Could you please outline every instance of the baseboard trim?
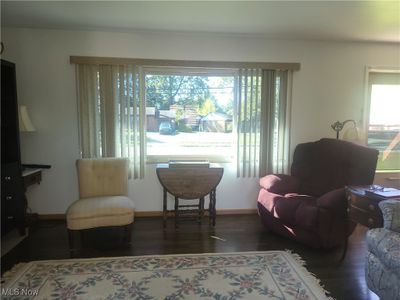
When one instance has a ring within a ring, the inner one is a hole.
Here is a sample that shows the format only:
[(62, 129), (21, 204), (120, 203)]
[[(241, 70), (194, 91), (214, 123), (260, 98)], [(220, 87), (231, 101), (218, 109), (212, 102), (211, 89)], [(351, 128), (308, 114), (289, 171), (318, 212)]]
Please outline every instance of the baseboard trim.
[(250, 214), (256, 214), (258, 213), (257, 209), (220, 209), (222, 210), (217, 210), (217, 215), (233, 215)]
[[(232, 215), (251, 214), (257, 214), (257, 209), (219, 209), (221, 210), (217, 210), (217, 215)], [(135, 211), (135, 217), (158, 217), (163, 215), (163, 211)], [(39, 214), (38, 216), (39, 220), (65, 220), (65, 214)]]
[(66, 217), (65, 214), (39, 214), (38, 217), (39, 220), (65, 220)]
[(135, 211), (135, 217), (158, 217), (163, 215), (163, 212), (161, 211)]

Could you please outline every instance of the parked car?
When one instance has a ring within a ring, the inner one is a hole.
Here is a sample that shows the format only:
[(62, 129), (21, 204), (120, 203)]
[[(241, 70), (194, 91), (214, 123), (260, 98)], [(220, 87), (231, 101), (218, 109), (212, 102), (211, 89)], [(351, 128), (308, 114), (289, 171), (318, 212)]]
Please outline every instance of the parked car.
[(161, 122), (159, 126), (159, 134), (167, 135), (171, 135), (175, 134), (175, 129), (173, 125), (169, 122)]

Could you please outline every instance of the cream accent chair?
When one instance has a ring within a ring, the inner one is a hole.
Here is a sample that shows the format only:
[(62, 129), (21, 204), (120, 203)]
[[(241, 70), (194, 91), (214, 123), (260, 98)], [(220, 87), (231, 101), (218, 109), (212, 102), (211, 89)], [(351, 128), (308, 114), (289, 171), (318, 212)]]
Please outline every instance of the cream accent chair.
[(131, 232), (134, 219), (134, 203), (128, 196), (129, 159), (125, 158), (100, 158), (98, 159), (80, 159), (76, 162), (79, 186), (79, 199), (70, 205), (66, 212), (67, 230), (68, 228), (70, 252), (74, 252), (74, 233), (81, 230), (100, 227), (117, 226), (125, 226), (125, 239), (127, 243), (130, 243)]

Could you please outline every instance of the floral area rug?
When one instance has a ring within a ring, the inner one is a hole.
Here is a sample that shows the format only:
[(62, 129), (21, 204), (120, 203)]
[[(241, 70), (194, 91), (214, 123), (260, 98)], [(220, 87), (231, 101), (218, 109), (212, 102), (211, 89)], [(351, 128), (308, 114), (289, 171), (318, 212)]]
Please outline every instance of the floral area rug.
[(314, 299), (318, 300), (329, 299), (316, 278), (306, 270), (299, 256), (283, 251), (268, 251), (266, 252), (250, 252), (232, 253), (142, 256), (42, 261), (36, 261), (18, 265), (2, 278), (6, 281), (1, 287), (2, 299), (109, 299), (139, 299), (143, 300), (162, 299), (216, 299), (221, 300), (246, 299)]

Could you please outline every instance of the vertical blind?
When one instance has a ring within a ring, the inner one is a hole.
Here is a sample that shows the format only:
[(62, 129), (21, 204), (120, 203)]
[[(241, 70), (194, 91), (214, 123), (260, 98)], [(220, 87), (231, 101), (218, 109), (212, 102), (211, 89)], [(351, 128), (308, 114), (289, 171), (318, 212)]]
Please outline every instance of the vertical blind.
[(144, 93), (143, 89), (138, 88), (140, 81), (144, 81), (141, 69), (134, 66), (88, 65), (81, 64), (76, 66), (76, 72), (78, 95), (78, 107), (80, 135), (81, 156), (85, 158), (96, 157), (129, 157), (131, 161), (131, 172), (134, 178), (143, 178), (144, 174), (145, 138), (144, 126), (145, 122), (145, 112)]
[[(130, 65), (84, 64), (76, 64), (76, 72), (81, 153), (82, 157), (129, 157), (131, 161), (131, 172), (134, 178), (144, 178), (146, 139), (145, 121), (146, 117), (145, 88), (145, 75), (141, 66)], [(233, 113), (233, 117), (236, 128), (237, 149), (236, 153), (237, 177), (250, 177), (263, 176), (270, 173), (287, 173), (289, 168), (291, 96), (291, 82), (292, 70), (267, 70), (259, 68), (240, 68), (235, 79), (235, 103)]]
[(291, 81), (292, 73), (288, 70), (263, 70), (263, 86), (262, 88), (264, 97), (262, 107), (262, 128), (261, 133), (260, 176), (263, 176), (270, 173), (289, 173), (290, 137), (291, 103)]
[(261, 105), (262, 99), (261, 97), (262, 69), (239, 69), (238, 84), (236, 100), (237, 108), (236, 107), (237, 143), (237, 177), (250, 177), (258, 175), (258, 168), (260, 156), (260, 137)]
[(237, 121), (237, 177), (263, 176), (269, 173), (287, 173), (289, 168), (290, 124), (291, 99), (290, 88), (291, 84), (289, 71), (268, 70), (254, 69), (240, 69), (238, 79), (237, 104), (236, 109)]

